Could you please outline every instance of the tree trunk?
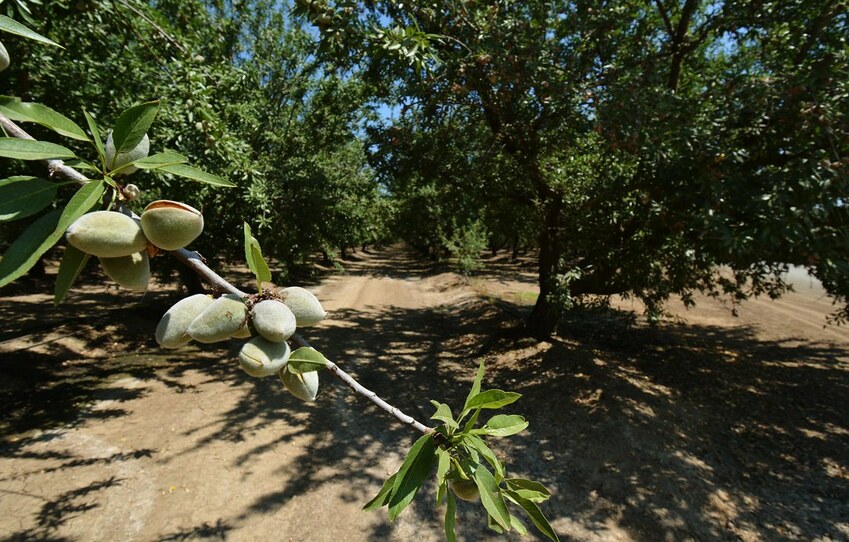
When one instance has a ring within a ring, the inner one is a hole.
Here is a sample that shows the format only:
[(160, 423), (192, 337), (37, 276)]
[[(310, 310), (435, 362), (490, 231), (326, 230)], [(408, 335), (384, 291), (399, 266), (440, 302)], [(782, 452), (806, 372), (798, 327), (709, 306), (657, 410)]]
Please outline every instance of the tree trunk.
[(544, 224), (539, 236), (539, 284), (540, 292), (535, 305), (526, 323), (528, 331), (534, 336), (540, 339), (546, 339), (554, 333), (562, 316), (563, 309), (556, 299), (556, 276), (559, 270), (561, 229), (560, 222), (563, 205), (562, 195), (553, 191), (547, 191), (543, 203), (543, 216)]

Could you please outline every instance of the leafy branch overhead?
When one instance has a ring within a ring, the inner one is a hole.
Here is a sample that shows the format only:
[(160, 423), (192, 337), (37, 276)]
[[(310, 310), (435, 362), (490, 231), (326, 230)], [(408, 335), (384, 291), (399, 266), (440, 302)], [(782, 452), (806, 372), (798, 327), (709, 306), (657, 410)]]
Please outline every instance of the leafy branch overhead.
[[(135, 186), (120, 184), (117, 179), (140, 169), (162, 172), (217, 186), (236, 186), (219, 177), (187, 165), (187, 158), (173, 151), (148, 156), (147, 147), (139, 150), (159, 109), (159, 102), (148, 102), (132, 107), (121, 114), (109, 134), (106, 145), (94, 119), (84, 111), (91, 137), (71, 119), (41, 104), (25, 102), (13, 97), (0, 96), (0, 115), (9, 120), (38, 124), (61, 136), (91, 144), (98, 155), (97, 163), (82, 158), (69, 148), (55, 143), (34, 140), (22, 131), (20, 137), (0, 137), (0, 157), (31, 161), (73, 160), (75, 165), (91, 172), (88, 178), (58, 182), (31, 176), (13, 176), (0, 181), (0, 221), (11, 221), (29, 217), (40, 212), (45, 212), (30, 224), (11, 244), (0, 261), (0, 287), (7, 285), (27, 272), (39, 258), (59, 241), (72, 223), (91, 210), (104, 207), (111, 208), (121, 199), (130, 199), (124, 188)], [(70, 262), (60, 266), (60, 285), (56, 290), (55, 303), (60, 303), (87, 259), (72, 251), (66, 251), (65, 256)], [(64, 198), (63, 189), (76, 191), (61, 210), (56, 208)]]

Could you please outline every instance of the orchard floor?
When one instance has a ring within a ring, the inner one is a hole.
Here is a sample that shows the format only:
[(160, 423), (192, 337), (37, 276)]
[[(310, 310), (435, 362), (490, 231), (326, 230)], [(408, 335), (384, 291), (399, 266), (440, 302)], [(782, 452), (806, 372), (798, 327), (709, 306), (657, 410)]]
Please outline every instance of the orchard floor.
[[(523, 337), (516, 317), (528, 311), (535, 292), (532, 268), (513, 264), (501, 253), (471, 281), (432, 266), (401, 246), (354, 255), (345, 273), (329, 275), (313, 287), (331, 314), (326, 323), (304, 331), (312, 343), (366, 386), (423, 422), (433, 413), (428, 399), (461, 404), (480, 359), (487, 362), (485, 385), (523, 393), (513, 410), (531, 421), (526, 433), (494, 442), (513, 475), (542, 480), (555, 494), (543, 508), (563, 540), (595, 541), (728, 540), (849, 540), (849, 330), (823, 326), (830, 304), (817, 289), (800, 284), (798, 292), (779, 302), (755, 301), (743, 305), (737, 318), (715, 301), (702, 299), (694, 311), (672, 306), (678, 316), (653, 329), (616, 312), (571, 315), (553, 341), (540, 343)], [(2, 290), (0, 306), (0, 540), (152, 540), (433, 541), (442, 539), (441, 512), (434, 509), (431, 485), (394, 524), (383, 510), (367, 513), (359, 510), (396, 468), (416, 434), (324, 374), (319, 400), (307, 405), (289, 395), (275, 378), (251, 379), (234, 363), (238, 342), (165, 351), (151, 338), (158, 318), (180, 295), (173, 287), (158, 287), (141, 296), (98, 285), (96, 276), (74, 290), (65, 304), (53, 309), (50, 281), (24, 282)], [(458, 532), (460, 541), (494, 540), (478, 508), (461, 502)], [(227, 277), (247, 288), (248, 275), (232, 272)]]

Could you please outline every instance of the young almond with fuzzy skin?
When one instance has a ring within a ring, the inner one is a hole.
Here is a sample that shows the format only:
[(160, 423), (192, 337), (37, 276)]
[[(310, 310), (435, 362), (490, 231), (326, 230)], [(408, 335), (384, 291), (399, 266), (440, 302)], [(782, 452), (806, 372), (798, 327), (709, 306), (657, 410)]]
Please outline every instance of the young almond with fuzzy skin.
[(451, 488), (457, 497), (468, 502), (476, 502), (480, 496), (479, 490), (476, 484), (473, 480), (466, 480), (461, 479), (457, 480), (450, 480), (449, 483)]
[(278, 293), (281, 297), (282, 302), (291, 310), (296, 319), (297, 327), (309, 326), (316, 324), (324, 319), (326, 314), (319, 301), (314, 294), (303, 288), (299, 287), (286, 287), (288, 288), (278, 289)]
[(256, 337), (244, 344), (239, 354), (240, 367), (248, 374), (255, 377), (266, 377), (278, 372), (286, 366), (291, 353), (289, 345), (285, 342), (273, 342), (260, 337)]
[(149, 258), (146, 252), (142, 251), (131, 255), (113, 258), (100, 258), (101, 266), (105, 274), (119, 285), (129, 290), (142, 291), (147, 291), (150, 274)]
[(252, 333), (249, 325), (245, 321), (245, 323), (241, 328), (231, 335), (231, 338), (241, 339), (244, 338), (248, 338), (252, 337)]
[[(147, 157), (149, 153), (150, 143), (148, 135), (146, 133), (136, 146), (128, 151), (123, 152), (116, 155), (116, 149), (114, 143), (112, 131), (110, 132), (104, 146), (104, 150), (106, 166), (110, 172), (124, 165)], [(118, 173), (117, 175), (128, 175), (137, 171), (139, 169), (134, 166), (129, 166)]]
[(188, 334), (194, 339), (203, 343), (212, 343), (229, 339), (243, 327), (248, 317), (247, 307), (239, 296), (235, 294), (225, 294), (217, 299), (193, 320), (188, 328)]
[(156, 328), (155, 337), (159, 345), (165, 348), (175, 349), (187, 344), (193, 339), (188, 333), (188, 329), (191, 323), (207, 308), (215, 301), (211, 296), (203, 294), (196, 294), (180, 300), (165, 313)]
[(251, 313), (252, 321), (254, 328), (258, 334), (269, 341), (276, 342), (282, 342), (290, 338), (296, 332), (296, 317), (286, 305), (276, 300), (265, 300), (254, 305)]
[(146, 249), (149, 243), (138, 223), (130, 217), (122, 213), (110, 211), (96, 211), (85, 214), (72, 223), (66, 233), (66, 238), (71, 245), (84, 252), (102, 258), (115, 258), (132, 255)]
[(300, 374), (292, 373), (287, 366), (279, 371), (279, 376), (281, 381), (289, 392), (296, 397), (304, 401), (309, 402), (314, 401), (318, 393), (319, 379), (317, 371)]
[(149, 204), (141, 215), (141, 226), (148, 240), (157, 247), (163, 250), (176, 250), (185, 247), (198, 237), (203, 230), (204, 224), (202, 214), (196, 209), (183, 203), (167, 200), (158, 200)]

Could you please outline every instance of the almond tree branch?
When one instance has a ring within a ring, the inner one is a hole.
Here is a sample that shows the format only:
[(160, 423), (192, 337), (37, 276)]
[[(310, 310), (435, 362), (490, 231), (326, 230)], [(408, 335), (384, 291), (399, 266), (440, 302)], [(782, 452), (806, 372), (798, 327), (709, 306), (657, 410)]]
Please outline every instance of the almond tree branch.
[[(86, 176), (74, 169), (65, 165), (63, 160), (53, 159), (51, 160), (45, 160), (50, 177), (55, 177), (79, 182), (83, 183), (89, 180)], [(36, 140), (34, 138), (0, 112), (0, 124), (8, 135), (19, 139)]]
[[(355, 392), (362, 395), (402, 423), (410, 426), (420, 432), (433, 435), (434, 440), (441, 440), (442, 435), (438, 433), (431, 427), (426, 426), (385, 401), (374, 392), (364, 387), (351, 376), (334, 363), (328, 360), (326, 368)], [(190, 251), (186, 249), (172, 250), (169, 254), (188, 267), (215, 290), (221, 292), (233, 293), (242, 296), (247, 295), (207, 266), (203, 258), (199, 253)], [(51, 176), (84, 183), (90, 180), (76, 170), (64, 164), (63, 160), (46, 160)], [(34, 138), (5, 116), (0, 113), (0, 124), (9, 136), (18, 138), (34, 140)], [(300, 347), (310, 347), (309, 343), (299, 334), (295, 334), (291, 339)]]

